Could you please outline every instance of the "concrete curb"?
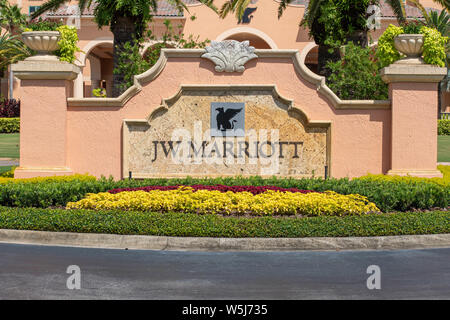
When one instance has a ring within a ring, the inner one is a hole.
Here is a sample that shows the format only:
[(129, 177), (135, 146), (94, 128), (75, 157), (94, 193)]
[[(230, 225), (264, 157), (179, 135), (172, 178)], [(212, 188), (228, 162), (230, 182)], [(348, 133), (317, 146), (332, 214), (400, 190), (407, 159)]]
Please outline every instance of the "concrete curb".
[(334, 238), (330, 237), (316, 238), (213, 238), (191, 237), (175, 237), (103, 234), (55, 232), (0, 229), (0, 242), (7, 243), (42, 245), (121, 249), (169, 250), (188, 251), (271, 251), (334, 250), (378, 250), (417, 249), (450, 247), (450, 234), (402, 236), (365, 237)]

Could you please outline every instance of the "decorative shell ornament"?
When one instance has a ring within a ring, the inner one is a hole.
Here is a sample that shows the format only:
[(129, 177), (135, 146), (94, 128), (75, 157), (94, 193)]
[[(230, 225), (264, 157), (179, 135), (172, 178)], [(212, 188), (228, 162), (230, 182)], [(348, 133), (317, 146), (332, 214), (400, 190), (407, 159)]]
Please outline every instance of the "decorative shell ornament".
[(244, 72), (245, 68), (244, 66), (248, 61), (259, 57), (254, 52), (255, 48), (249, 45), (249, 41), (240, 42), (233, 40), (227, 40), (223, 41), (212, 41), (211, 45), (205, 48), (206, 52), (201, 57), (211, 60), (216, 65), (215, 70), (218, 72)]

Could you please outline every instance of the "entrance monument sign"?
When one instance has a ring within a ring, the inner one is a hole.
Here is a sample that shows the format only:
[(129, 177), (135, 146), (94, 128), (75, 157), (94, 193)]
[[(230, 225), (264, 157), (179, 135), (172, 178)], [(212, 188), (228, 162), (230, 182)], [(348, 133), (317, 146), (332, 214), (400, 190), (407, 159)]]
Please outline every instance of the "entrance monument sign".
[(247, 88), (225, 88), (218, 86), (184, 86), (176, 99), (165, 100), (163, 105), (150, 116), (150, 120), (126, 120), (124, 124), (124, 143), (129, 153), (124, 153), (124, 174), (132, 172), (133, 177), (172, 176), (212, 176), (255, 175), (270, 176), (274, 175), (300, 177), (325, 176), (325, 168), (328, 164), (327, 147), (329, 123), (309, 127), (301, 113), (292, 108), (292, 101), (281, 99), (276, 93), (274, 87), (266, 86)]
[(14, 173), (17, 178), (85, 173), (122, 179), (131, 175), (136, 178), (194, 176), (199, 177), (251, 175), (289, 177), (356, 177), (368, 174), (397, 174), (430, 177), (442, 176), (437, 169), (437, 132), (436, 128), (437, 84), (446, 74), (446, 69), (423, 64), (411, 66), (394, 64), (382, 70), (381, 74), (390, 87), (390, 100), (341, 100), (327, 86), (324, 78), (312, 72), (305, 65), (306, 55), (316, 46), (313, 42), (301, 52), (290, 50), (254, 49), (246, 42), (226, 41), (213, 43), (207, 49), (163, 49), (159, 61), (150, 69), (135, 78), (134, 85), (118, 98), (73, 98), (73, 81), (80, 73), (80, 69), (68, 63), (25, 60), (12, 66), (16, 77), (21, 79), (21, 104), (20, 165)]

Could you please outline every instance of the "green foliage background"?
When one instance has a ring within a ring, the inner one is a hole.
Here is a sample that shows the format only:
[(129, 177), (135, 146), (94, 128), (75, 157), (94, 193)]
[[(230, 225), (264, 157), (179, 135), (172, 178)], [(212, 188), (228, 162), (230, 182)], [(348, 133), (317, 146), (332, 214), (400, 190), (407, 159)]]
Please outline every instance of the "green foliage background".
[(18, 133), (20, 130), (20, 118), (0, 118), (0, 133)]
[(304, 190), (314, 190), (320, 192), (330, 190), (342, 194), (359, 194), (365, 196), (384, 212), (403, 211), (418, 209), (447, 208), (450, 204), (450, 176), (449, 171), (444, 179), (397, 178), (382, 176), (372, 176), (354, 179), (291, 179), (251, 177), (252, 178), (236, 177), (231, 178), (199, 179), (188, 178), (178, 179), (161, 179), (127, 180), (114, 181), (113, 179), (104, 179), (96, 180), (87, 176), (34, 179), (30, 181), (10, 180), (6, 179), (0, 186), (0, 205), (12, 207), (37, 207), (46, 208), (52, 206), (64, 206), (69, 202), (79, 201), (88, 193), (104, 192), (116, 188), (130, 188), (154, 185), (190, 185), (197, 184), (212, 185), (216, 184), (233, 185), (272, 185), (287, 188), (296, 188)]
[[(448, 41), (448, 38), (443, 36), (435, 29), (423, 25), (420, 29), (420, 33), (424, 35), (424, 51), (423, 55), (424, 61), (428, 64), (436, 65), (441, 67), (445, 67), (446, 53), (446, 49), (445, 47)], [(382, 67), (388, 66), (401, 58), (401, 55), (394, 46), (394, 39), (397, 35), (404, 34), (405, 32), (403, 27), (398, 27), (391, 24), (379, 39), (378, 44), (377, 54), (382, 64)]]
[(381, 68), (381, 64), (376, 56), (375, 49), (371, 48), (363, 48), (350, 42), (341, 50), (346, 52), (342, 60), (335, 62), (328, 62), (327, 66), (331, 71), (331, 75), (327, 79), (327, 84), (334, 93), (342, 99), (351, 100), (388, 100), (388, 85), (382, 79), (379, 73), (379, 69)]
[[(162, 48), (204, 48), (210, 41), (208, 40), (200, 41), (198, 36), (189, 35), (185, 39), (185, 35), (178, 30), (174, 30), (174, 28), (169, 20), (165, 20), (164, 23), (166, 31), (161, 39), (158, 39), (149, 31), (146, 36), (140, 39), (125, 43), (122, 49), (118, 51), (118, 66), (113, 70), (114, 74), (124, 74), (124, 82), (120, 87), (124, 91), (133, 85), (134, 81), (134, 76), (142, 73), (146, 71), (156, 64), (160, 56)], [(142, 53), (143, 45), (146, 42), (154, 42), (154, 45), (147, 49), (143, 57)]]
[(443, 120), (438, 120), (438, 135), (450, 135), (450, 119), (445, 119)]
[(23, 31), (59, 31), (61, 35), (61, 39), (58, 43), (60, 49), (54, 52), (61, 61), (65, 61), (71, 63), (73, 63), (76, 59), (75, 53), (82, 51), (77, 45), (79, 39), (76, 28), (71, 26), (63, 25), (62, 23), (44, 20), (39, 20), (39, 21), (31, 23)]

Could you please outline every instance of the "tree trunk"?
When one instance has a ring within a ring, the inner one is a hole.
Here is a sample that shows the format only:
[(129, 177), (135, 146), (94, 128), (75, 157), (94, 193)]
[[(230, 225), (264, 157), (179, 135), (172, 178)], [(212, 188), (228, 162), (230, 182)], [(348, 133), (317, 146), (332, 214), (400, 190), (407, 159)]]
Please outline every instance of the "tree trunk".
[[(111, 30), (114, 35), (113, 59), (114, 61), (114, 69), (118, 68), (119, 60), (119, 53), (124, 47), (125, 43), (130, 42), (139, 37), (138, 32), (136, 25), (136, 19), (128, 17), (122, 16), (118, 16), (115, 20), (116, 22), (111, 26)], [(124, 76), (121, 74), (113, 74), (113, 84), (112, 93), (113, 97), (117, 97), (127, 90), (124, 87)]]
[(331, 75), (331, 71), (326, 66), (329, 61), (335, 62), (340, 60), (340, 54), (339, 50), (333, 49), (332, 50), (329, 46), (323, 45), (319, 45), (318, 54), (318, 73), (322, 76), (328, 77)]
[(368, 36), (367, 31), (363, 30), (359, 30), (357, 31), (356, 31), (351, 35), (346, 38), (347, 42), (352, 42), (356, 45), (363, 47), (363, 48), (368, 46)]

